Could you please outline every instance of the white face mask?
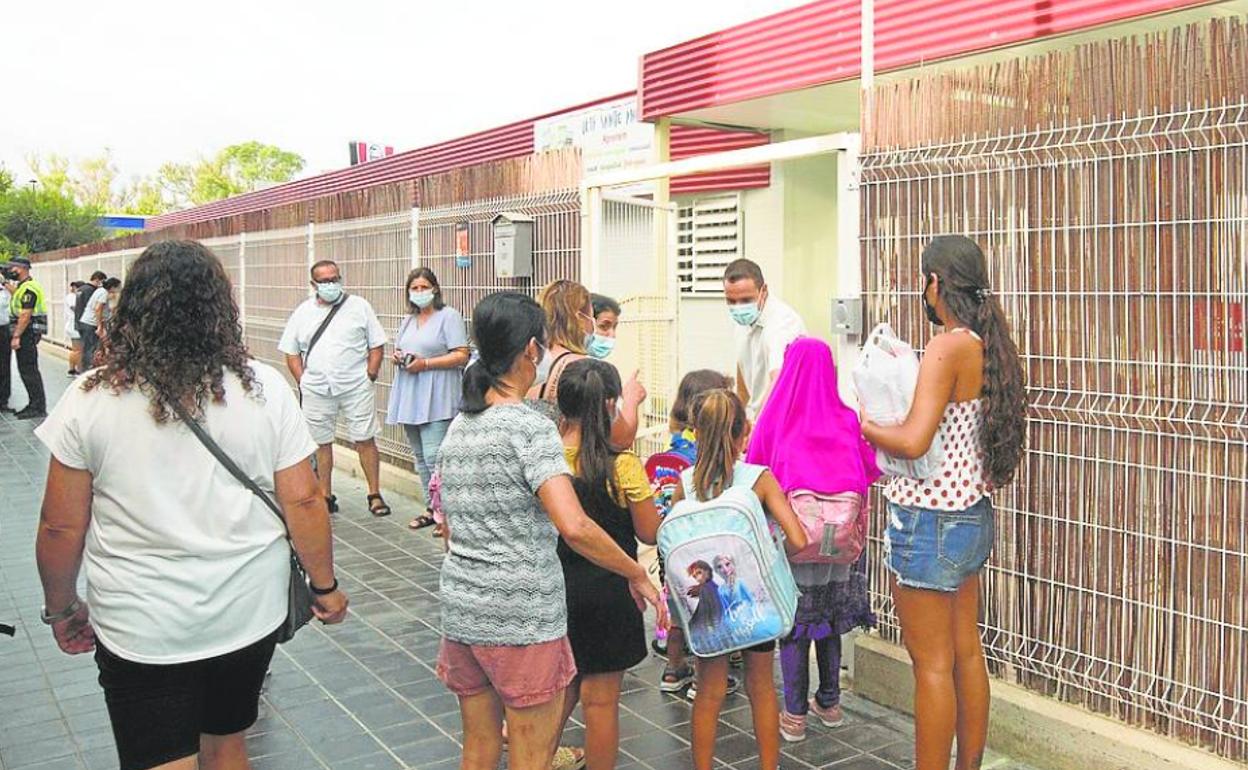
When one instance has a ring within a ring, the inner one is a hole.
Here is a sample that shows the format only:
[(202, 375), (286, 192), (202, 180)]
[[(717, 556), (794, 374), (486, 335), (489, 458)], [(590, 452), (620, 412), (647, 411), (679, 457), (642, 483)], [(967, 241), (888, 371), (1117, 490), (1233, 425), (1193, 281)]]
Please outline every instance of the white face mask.
[(553, 362), (548, 349), (542, 346), (538, 346), (541, 351), (541, 356), (536, 365), (536, 375), (534, 385), (542, 385), (548, 378)]
[(339, 280), (334, 282), (318, 282), (316, 285), (316, 292), (318, 297), (323, 301), (331, 304), (337, 302), (342, 294), (342, 284)]
[(429, 306), (433, 303), (435, 296), (435, 292), (431, 289), (422, 291), (412, 290), (409, 291), (409, 301), (419, 309), (423, 309)]

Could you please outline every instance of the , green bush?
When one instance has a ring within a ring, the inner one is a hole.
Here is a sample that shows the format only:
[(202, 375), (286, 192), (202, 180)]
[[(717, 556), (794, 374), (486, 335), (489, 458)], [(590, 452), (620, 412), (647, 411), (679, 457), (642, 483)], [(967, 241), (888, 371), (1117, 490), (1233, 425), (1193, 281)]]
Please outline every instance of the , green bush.
[(100, 212), (80, 205), (61, 192), (40, 187), (11, 187), (0, 194), (0, 252), (10, 256), (16, 253), (36, 253), (88, 243), (102, 238), (105, 233), (97, 223)]

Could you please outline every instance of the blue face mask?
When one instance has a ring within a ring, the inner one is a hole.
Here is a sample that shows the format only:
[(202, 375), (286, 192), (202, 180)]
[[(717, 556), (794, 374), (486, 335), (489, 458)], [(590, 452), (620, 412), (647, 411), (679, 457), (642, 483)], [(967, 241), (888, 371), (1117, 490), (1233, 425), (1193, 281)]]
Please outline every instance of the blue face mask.
[(343, 294), (341, 282), (325, 282), (316, 284), (316, 292), (318, 297), (323, 301), (331, 304), (337, 302)]
[(609, 337), (596, 334), (591, 334), (587, 341), (586, 348), (588, 355), (596, 359), (604, 359), (609, 356), (615, 347), (616, 339), (613, 337)]
[(409, 301), (419, 309), (423, 309), (431, 305), (435, 299), (435, 294), (433, 290), (427, 290), (425, 291), (409, 291)]
[(751, 326), (758, 320), (760, 313), (757, 301), (749, 303), (730, 305), (728, 309), (730, 315), (733, 321), (742, 326)]

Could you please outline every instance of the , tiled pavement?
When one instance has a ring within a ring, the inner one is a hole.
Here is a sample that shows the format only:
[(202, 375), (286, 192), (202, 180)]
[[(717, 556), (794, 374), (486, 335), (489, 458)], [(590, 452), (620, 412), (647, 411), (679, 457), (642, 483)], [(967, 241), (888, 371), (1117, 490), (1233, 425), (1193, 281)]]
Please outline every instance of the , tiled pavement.
[[(352, 599), (347, 622), (331, 628), (313, 624), (276, 652), (257, 723), (247, 741), (257, 770), (320, 768), (357, 770), (405, 767), (438, 770), (458, 767), (462, 735), (456, 701), (434, 676), (438, 621), (437, 589), (440, 548), (427, 532), (409, 532), (404, 525), (416, 509), (414, 501), (390, 494), (395, 515), (381, 520), (367, 515), (362, 487), (341, 473), (336, 491), (345, 505), (334, 521), (336, 564), (341, 584)], [(16, 638), (0, 637), (0, 770), (116, 768), (113, 740), (92, 657), (62, 655), (38, 617), (42, 596), (35, 568), (33, 543), (48, 455), (32, 434), (33, 424), (0, 415), (0, 622), (17, 623)], [(782, 769), (888, 770), (911, 767), (912, 726), (907, 718), (845, 693), (846, 725), (830, 730), (814, 722), (806, 742), (785, 747)], [(622, 699), (620, 770), (678, 770), (691, 766), (688, 744), (691, 704), (682, 697), (661, 694), (654, 688), (663, 662), (652, 657), (626, 675)], [(737, 693), (726, 704), (717, 751), (717, 767), (757, 768), (747, 698)], [(60, 359), (43, 357), (51, 404), (67, 385)], [(1022, 769), (1026, 766), (993, 756), (984, 767)], [(579, 723), (570, 727), (564, 743), (580, 745), (584, 732)], [(25, 404), (19, 383), (11, 403)]]

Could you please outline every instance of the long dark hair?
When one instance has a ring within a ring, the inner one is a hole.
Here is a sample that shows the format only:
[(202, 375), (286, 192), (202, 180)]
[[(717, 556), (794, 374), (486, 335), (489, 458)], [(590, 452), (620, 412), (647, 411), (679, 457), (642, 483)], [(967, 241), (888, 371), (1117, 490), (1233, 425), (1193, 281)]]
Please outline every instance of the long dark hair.
[(246, 393), (260, 390), (251, 368), (231, 284), (219, 259), (200, 242), (169, 240), (150, 245), (131, 266), (103, 342), (104, 366), (90, 375), (83, 388), (90, 390), (103, 385), (117, 393), (137, 387), (151, 402), (151, 414), (159, 424), (176, 417), (170, 405), (176, 402), (198, 417), (208, 402), (225, 403), (224, 375), (227, 369), (238, 376)]
[(929, 283), (933, 275), (938, 277), (938, 294), (955, 318), (977, 333), (984, 342), (983, 402), (984, 408), (981, 441), (985, 457), (984, 467), (986, 480), (993, 488), (1000, 488), (1011, 481), (1022, 458), (1025, 444), (1027, 399), (1023, 368), (1002, 307), (995, 294), (991, 292), (984, 254), (974, 241), (958, 234), (935, 237), (922, 253), (922, 269)]
[(747, 420), (745, 408), (737, 394), (727, 389), (715, 389), (702, 394), (695, 399), (693, 410), (693, 426), (697, 434), (698, 452), (693, 474), (694, 490), (699, 502), (717, 498), (732, 484), (736, 462), (740, 458), (739, 443), (746, 430)]
[(419, 278), (423, 278), (433, 285), (434, 297), (432, 306), (436, 311), (445, 307), (442, 290), (435, 273), (427, 267), (419, 267), (410, 271), (405, 282), (403, 292), (403, 301), (409, 306), (409, 310), (414, 313), (419, 310), (409, 299), (408, 294), (412, 282)]
[(615, 506), (616, 489), (614, 479), (614, 469), (617, 453), (612, 450), (610, 441), (612, 414), (607, 410), (606, 400), (619, 398), (622, 390), (619, 374), (615, 367), (603, 361), (590, 358), (575, 361), (567, 366), (561, 374), (557, 398), (559, 409), (565, 419), (580, 424), (580, 442), (574, 487), (586, 510), (592, 517), (595, 513), (608, 511)]
[(486, 397), (490, 389), (503, 389), (502, 377), (510, 371), (517, 357), (523, 353), (530, 340), (546, 345), (545, 316), (540, 306), (530, 297), (514, 292), (499, 292), (487, 296), (474, 308), (472, 319), (473, 332), (479, 356), (478, 360), (466, 369), (463, 378), (461, 411), (471, 414), (481, 413), (487, 408)]

